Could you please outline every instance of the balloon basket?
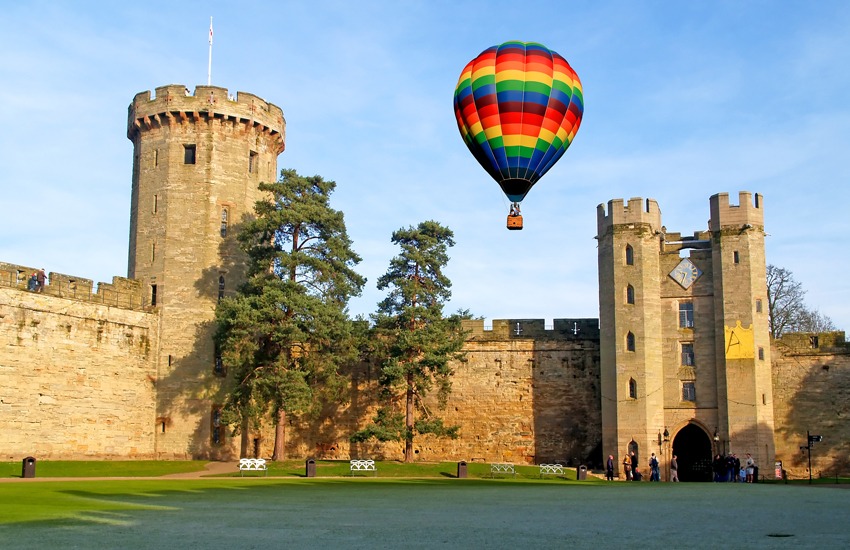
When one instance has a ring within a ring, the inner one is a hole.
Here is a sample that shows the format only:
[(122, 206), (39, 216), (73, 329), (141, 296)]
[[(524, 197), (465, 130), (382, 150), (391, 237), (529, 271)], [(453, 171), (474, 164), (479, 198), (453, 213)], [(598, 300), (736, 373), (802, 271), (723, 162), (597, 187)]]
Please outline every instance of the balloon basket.
[(523, 230), (523, 219), (521, 215), (516, 215), (512, 216), (510, 214), (507, 218), (507, 230)]

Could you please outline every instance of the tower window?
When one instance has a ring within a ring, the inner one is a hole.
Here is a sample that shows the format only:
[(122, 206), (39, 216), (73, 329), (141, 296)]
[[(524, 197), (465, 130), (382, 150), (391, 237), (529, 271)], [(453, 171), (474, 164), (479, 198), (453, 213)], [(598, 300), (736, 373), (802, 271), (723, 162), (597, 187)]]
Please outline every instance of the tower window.
[(151, 246), (151, 262), (155, 261), (155, 243), (152, 243)]
[(155, 214), (157, 213), (158, 205), (158, 196), (156, 195), (154, 195), (153, 200), (153, 213)]
[(224, 432), (222, 424), (222, 406), (218, 405), (214, 405), (212, 410), (211, 417), (211, 441), (213, 445), (219, 445), (223, 443), (224, 437)]
[(152, 283), (151, 288), (151, 306), (156, 306), (157, 304), (157, 285)]
[(681, 302), (679, 305), (679, 328), (693, 328), (694, 324), (693, 302)]
[(220, 232), (221, 238), (225, 238), (227, 233), (228, 213), (227, 209), (222, 209), (221, 214), (221, 223)]
[(634, 265), (634, 255), (633, 248), (629, 245), (627, 245), (625, 249), (625, 261), (626, 265)]
[(635, 337), (633, 333), (629, 332), (627, 335), (626, 340), (626, 345), (627, 351), (634, 352), (636, 351)]
[(758, 350), (758, 358), (760, 361), (764, 361), (764, 349), (763, 347), (759, 347)]
[(258, 166), (258, 161), (257, 159), (258, 155), (256, 152), (250, 151), (249, 156), (249, 173), (253, 173), (257, 172)]
[(225, 284), (225, 279), (224, 275), (219, 276), (218, 297), (219, 302), (224, 298)]
[(626, 300), (627, 304), (635, 304), (635, 294), (634, 287), (631, 285), (627, 285), (626, 294)]
[(694, 366), (695, 363), (694, 359), (694, 349), (692, 343), (682, 344), (681, 345), (681, 366)]
[(756, 302), (756, 311), (757, 313), (761, 313), (762, 311), (762, 301), (759, 299), (757, 299)]
[(196, 162), (196, 147), (193, 143), (192, 145), (184, 145), (184, 164), (190, 164), (194, 165)]
[(227, 374), (219, 348), (217, 345), (215, 349), (214, 368), (214, 374), (217, 376), (223, 377)]
[(682, 402), (695, 402), (695, 382), (684, 382), (682, 386)]
[(155, 167), (158, 166), (158, 150), (155, 150), (154, 153), (154, 165)]
[(739, 262), (739, 253), (738, 251), (734, 251), (733, 254), (733, 260), (735, 264), (738, 264)]
[(163, 421), (159, 424), (161, 424), (161, 433), (166, 433), (166, 423), (167, 422)]
[(632, 399), (637, 399), (637, 386), (636, 382), (633, 378), (629, 380), (629, 397)]

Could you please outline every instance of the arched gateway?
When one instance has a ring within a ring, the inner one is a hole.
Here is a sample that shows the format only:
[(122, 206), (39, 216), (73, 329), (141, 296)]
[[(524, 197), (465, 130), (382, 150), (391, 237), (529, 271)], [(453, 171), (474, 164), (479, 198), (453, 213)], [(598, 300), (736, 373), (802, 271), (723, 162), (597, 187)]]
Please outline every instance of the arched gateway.
[(711, 441), (707, 433), (697, 425), (688, 424), (677, 433), (673, 441), (673, 454), (677, 455), (678, 469), (678, 474), (680, 481), (712, 481), (712, 448)]

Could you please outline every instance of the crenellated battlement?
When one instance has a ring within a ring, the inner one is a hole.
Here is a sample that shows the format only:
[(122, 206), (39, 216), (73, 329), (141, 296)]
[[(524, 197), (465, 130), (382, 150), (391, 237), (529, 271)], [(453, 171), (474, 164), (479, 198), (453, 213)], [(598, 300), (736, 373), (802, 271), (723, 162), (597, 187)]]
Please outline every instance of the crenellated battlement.
[[(142, 285), (140, 281), (116, 276), (111, 283), (98, 282), (96, 291), (93, 292), (94, 282), (90, 279), (58, 273), (49, 272), (43, 292), (46, 295), (102, 304), (127, 309), (142, 310), (145, 306), (143, 298)], [(0, 287), (8, 287), (23, 291), (28, 291), (28, 282), (33, 273), (37, 273), (40, 269), (14, 264), (0, 262)]]
[(739, 195), (739, 205), (729, 205), (729, 193), (719, 193), (710, 197), (710, 208), (711, 216), (708, 228), (713, 232), (726, 228), (742, 229), (747, 225), (764, 229), (763, 196), (757, 193), (753, 196), (752, 192), (742, 191)]
[(192, 94), (185, 86), (173, 84), (156, 88), (155, 96), (151, 98), (150, 90), (136, 94), (128, 109), (127, 137), (133, 140), (136, 133), (172, 124), (179, 124), (185, 122), (209, 122), (215, 119), (241, 125), (247, 130), (251, 129), (270, 135), (277, 144), (278, 154), (285, 149), (285, 119), (281, 108), (255, 95), (245, 92), (237, 92), (234, 100), (229, 99), (228, 89), (214, 86), (197, 86)]
[(486, 328), (484, 319), (463, 320), (463, 329), (471, 332), (467, 339), (476, 341), (485, 340), (536, 339), (545, 340), (599, 340), (599, 323), (597, 318), (569, 318), (567, 319), (553, 319), (553, 326), (547, 326), (544, 319), (499, 319), (493, 320), (491, 329)]
[(607, 213), (604, 204), (598, 204), (597, 209), (597, 219), (598, 237), (605, 235), (610, 227), (625, 224), (648, 224), (652, 230), (661, 230), (661, 212), (656, 201), (648, 198), (644, 201), (641, 197), (630, 198), (627, 205), (623, 199), (614, 199), (609, 201)]

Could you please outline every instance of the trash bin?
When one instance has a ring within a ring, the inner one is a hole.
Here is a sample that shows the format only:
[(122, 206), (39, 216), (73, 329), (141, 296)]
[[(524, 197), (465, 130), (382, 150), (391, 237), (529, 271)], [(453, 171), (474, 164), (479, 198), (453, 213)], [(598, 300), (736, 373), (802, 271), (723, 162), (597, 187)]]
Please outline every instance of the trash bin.
[(585, 466), (580, 466), (577, 470), (577, 480), (581, 481), (582, 480), (587, 480), (587, 467)]
[(458, 463), (457, 472), (457, 478), (461, 479), (462, 478), (467, 478), (467, 462), (465, 461), (461, 461)]
[(757, 483), (758, 482), (759, 470), (757, 466), (754, 466), (753, 471), (753, 477), (752, 481), (753, 483)]
[(23, 459), (22, 464), (22, 478), (35, 478), (35, 471), (36, 459), (33, 457), (28, 457)]
[(313, 458), (306, 461), (306, 477), (311, 478), (316, 477), (316, 462)]

